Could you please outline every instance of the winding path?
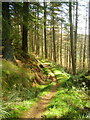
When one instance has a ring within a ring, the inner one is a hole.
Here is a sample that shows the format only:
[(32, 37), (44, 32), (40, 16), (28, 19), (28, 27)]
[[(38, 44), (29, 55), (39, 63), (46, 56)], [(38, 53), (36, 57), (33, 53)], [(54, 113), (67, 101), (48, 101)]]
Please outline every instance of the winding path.
[(57, 86), (57, 81), (55, 76), (53, 72), (50, 68), (49, 66), (44, 66), (46, 67), (50, 70), (52, 74), (51, 73), (51, 78), (53, 82), (53, 86), (50, 92), (46, 95), (41, 97), (41, 98), (29, 111), (25, 112), (21, 118), (42, 118), (42, 117), (44, 114), (46, 110), (46, 109), (50, 102), (53, 96), (55, 95)]

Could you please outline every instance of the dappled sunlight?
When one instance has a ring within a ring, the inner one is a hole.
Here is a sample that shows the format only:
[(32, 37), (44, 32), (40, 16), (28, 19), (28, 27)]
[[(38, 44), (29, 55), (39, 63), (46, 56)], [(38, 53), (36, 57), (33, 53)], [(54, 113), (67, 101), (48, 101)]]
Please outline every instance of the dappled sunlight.
[[(46, 117), (44, 118), (62, 118), (60, 119), (68, 118), (72, 119), (72, 120), (80, 118), (80, 119), (82, 118), (86, 118), (88, 114), (88, 112), (85, 108), (87, 105), (88, 107), (86, 108), (90, 108), (90, 102), (88, 101), (89, 97), (85, 92), (76, 87), (73, 83), (72, 79), (71, 79), (69, 74), (65, 74), (65, 73), (63, 74), (60, 70), (60, 73), (58, 72), (59, 70), (55, 70), (58, 68), (54, 68), (53, 70), (56, 75), (57, 79), (59, 83), (57, 88), (57, 92), (55, 96), (51, 101), (51, 102), (48, 107), (47, 111), (46, 111), (44, 116)], [(86, 100), (83, 99), (87, 98), (86, 99)]]
[[(76, 118), (84, 118), (87, 113), (88, 112), (84, 110), (84, 105), (85, 107), (87, 102), (84, 101), (80, 98), (78, 93), (76, 93), (78, 92), (74, 90), (72, 91), (73, 90), (68, 91), (67, 89), (63, 89), (59, 88), (59, 90), (55, 96), (52, 100), (49, 106), (48, 105), (48, 110), (46, 111), (45, 116), (48, 118), (55, 118), (53, 117), (59, 118), (63, 118), (61, 117), (66, 118), (72, 118), (73, 120), (74, 116)], [(72, 113), (70, 114), (69, 114), (68, 113)], [(67, 116), (67, 114), (69, 115)]]
[[(29, 118), (43, 118), (41, 117), (50, 118), (70, 118), (73, 120), (73, 117), (75, 117), (75, 119), (80, 118), (86, 118), (88, 114), (88, 108), (90, 108), (90, 104), (89, 99), (90, 99), (88, 95), (85, 91), (79, 89), (74, 83), (74, 79), (77, 80), (78, 78), (77, 76), (73, 77), (62, 70), (59, 70), (57, 67), (51, 66), (48, 67), (48, 65), (43, 68), (42, 67), (42, 72), (38, 74), (44, 73), (43, 74), (47, 77), (46, 78), (45, 82), (47, 83), (48, 80), (48, 84), (44, 84), (40, 85), (38, 84), (34, 86), (30, 84), (34, 81), (31, 80), (34, 79), (34, 75), (30, 68), (19, 66), (14, 65), (13, 63), (4, 61), (3, 64), (3, 80), (7, 80), (5, 79), (6, 75), (8, 74), (9, 78), (7, 81), (3, 81), (7, 84), (4, 83), (3, 86), (4, 93), (3, 94), (3, 99), (7, 101), (4, 105), (4, 107), (7, 107), (6, 110), (9, 114), (8, 117), (12, 116), (12, 117)], [(13, 90), (8, 93), (7, 88), (9, 88), (12, 83), (12, 85)], [(13, 77), (14, 82), (15, 83), (11, 82), (11, 81)], [(18, 89), (14, 89), (16, 88), (19, 83)], [(8, 66), (12, 66), (8, 68)], [(83, 75), (79, 76), (82, 77), (82, 76)], [(5, 87), (6, 85), (8, 86), (6, 87)], [(19, 91), (18, 93), (16, 92)], [(7, 92), (7, 97), (6, 95)], [(15, 73), (15, 77), (14, 75)], [(10, 80), (10, 84), (9, 82)], [(22, 83), (23, 81), (23, 85)]]
[[(40, 97), (40, 96), (45, 95), (49, 92), (52, 86), (52, 83), (45, 85), (41, 85), (37, 84), (39, 85), (33, 87), (33, 83), (35, 78), (35, 74), (33, 73), (32, 69), (31, 69), (24, 65), (24, 68), (23, 65), (20, 61), (20, 65), (18, 66), (13, 63), (14, 62), (11, 62), (4, 60), (2, 61), (3, 63), (3, 72), (2, 70), (3, 76), (2, 86), (3, 90), (3, 99), (5, 102), (3, 107), (7, 112), (4, 114), (8, 117), (16, 117), (20, 116), (20, 115), (23, 111), (27, 110), (32, 107), (35, 103)], [(8, 113), (9, 111), (9, 115)]]
[[(90, 57), (90, 26), (88, 18), (90, 18), (90, 0), (88, 4), (84, 2), (79, 2), (82, 0), (69, 0), (69, 2), (60, 1), (58, 2), (54, 0), (52, 2), (48, 2), (48, 0), (43, 0), (42, 2), (38, 1), (28, 0), (28, 2), (24, 1), (18, 2), (19, 0), (17, 2), (6, 0), (9, 2), (4, 2), (0, 3), (1, 12), (0, 17), (2, 20), (2, 27), (0, 27), (2, 41), (2, 45), (0, 47), (0, 68), (3, 70), (0, 74), (1, 79), (0, 80), (2, 86), (0, 90), (1, 95), (2, 99), (0, 102), (0, 118), (6, 119), (10, 119), (15, 120), (15, 119), (34, 118), (35, 120), (40, 118), (45, 119), (50, 118), (54, 120), (58, 118), (64, 120), (76, 120), (85, 118), (90, 118)], [(82, 27), (80, 29), (80, 23), (82, 23)]]
[[(50, 93), (49, 91), (47, 94), (44, 95), (45, 94), (41, 94), (43, 95), (45, 96), (40, 96), (40, 95), (39, 93), (40, 99), (37, 103), (36, 103), (34, 107), (27, 112), (23, 114), (21, 118), (42, 118), (43, 115), (46, 110), (46, 109), (50, 102), (52, 98), (52, 96), (53, 98), (56, 93), (56, 89), (58, 85), (57, 82), (55, 75), (52, 73), (51, 76), (54, 76), (50, 79), (53, 81), (54, 78), (56, 80), (53, 82), (52, 83), (51, 85), (48, 86), (44, 89), (42, 90), (45, 90), (45, 93), (48, 89), (46, 88), (50, 88), (49, 89)], [(53, 84), (52, 89), (51, 86), (52, 84)], [(50, 70), (49, 68), (50, 72), (53, 72)], [(50, 89), (51, 88), (51, 90)]]
[(55, 75), (62, 74), (62, 72), (58, 70), (53, 71), (55, 72)]
[(90, 80), (90, 74), (89, 76), (86, 76), (84, 77)]

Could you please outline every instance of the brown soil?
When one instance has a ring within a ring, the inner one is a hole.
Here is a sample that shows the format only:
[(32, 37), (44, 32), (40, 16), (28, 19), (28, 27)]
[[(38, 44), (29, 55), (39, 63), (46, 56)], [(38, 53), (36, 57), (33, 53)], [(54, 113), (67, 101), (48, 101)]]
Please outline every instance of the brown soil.
[[(56, 78), (53, 72), (51, 71), (53, 75), (52, 76), (51, 78), (53, 82), (53, 86), (50, 92), (46, 95), (41, 97), (41, 99), (28, 111), (23, 114), (21, 118), (42, 118), (42, 117), (44, 114), (47, 108), (47, 107), (49, 104), (52, 98), (52, 96), (53, 98), (56, 92), (57, 84)], [(48, 68), (50, 69), (49, 66)]]

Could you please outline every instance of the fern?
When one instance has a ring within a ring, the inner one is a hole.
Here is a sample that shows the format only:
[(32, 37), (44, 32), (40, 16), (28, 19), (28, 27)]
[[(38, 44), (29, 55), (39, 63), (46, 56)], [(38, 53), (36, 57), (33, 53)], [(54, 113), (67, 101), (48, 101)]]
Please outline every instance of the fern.
[(1, 106), (3, 106), (3, 102), (2, 105), (0, 102), (0, 119), (4, 118), (8, 118), (10, 115), (5, 109), (5, 108)]

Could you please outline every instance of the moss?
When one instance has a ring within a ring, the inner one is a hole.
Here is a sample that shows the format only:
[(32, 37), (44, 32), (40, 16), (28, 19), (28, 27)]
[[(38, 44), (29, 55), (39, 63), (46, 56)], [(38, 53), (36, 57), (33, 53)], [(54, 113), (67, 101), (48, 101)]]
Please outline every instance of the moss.
[[(3, 67), (2, 72), (2, 85), (3, 95), (3, 99), (2, 108), (0, 114), (3, 118), (16, 118), (20, 116), (22, 112), (31, 108), (40, 98), (40, 96), (47, 94), (50, 90), (52, 86), (52, 83), (45, 85), (39, 85), (34, 87), (32, 86), (33, 82), (34, 77), (35, 78), (34, 74), (31, 69), (32, 68), (25, 67), (27, 66), (20, 65), (16, 65), (12, 62), (11, 62), (4, 60), (2, 62)], [(47, 69), (43, 70), (42, 72), (44, 73), (49, 70)]]
[(56, 67), (52, 67), (53, 72), (55, 73), (58, 81), (58, 85), (57, 92), (55, 96), (50, 103), (44, 116), (46, 118), (54, 118), (67, 119), (71, 120), (82, 119), (87, 118), (89, 110), (88, 112), (85, 108), (86, 107), (90, 108), (90, 102), (87, 100), (90, 99), (89, 96), (86, 91), (83, 90), (79, 88), (75, 82), (75, 81), (79, 82), (78, 81), (79, 76), (73, 76), (66, 73), (60, 69), (60, 70)]

